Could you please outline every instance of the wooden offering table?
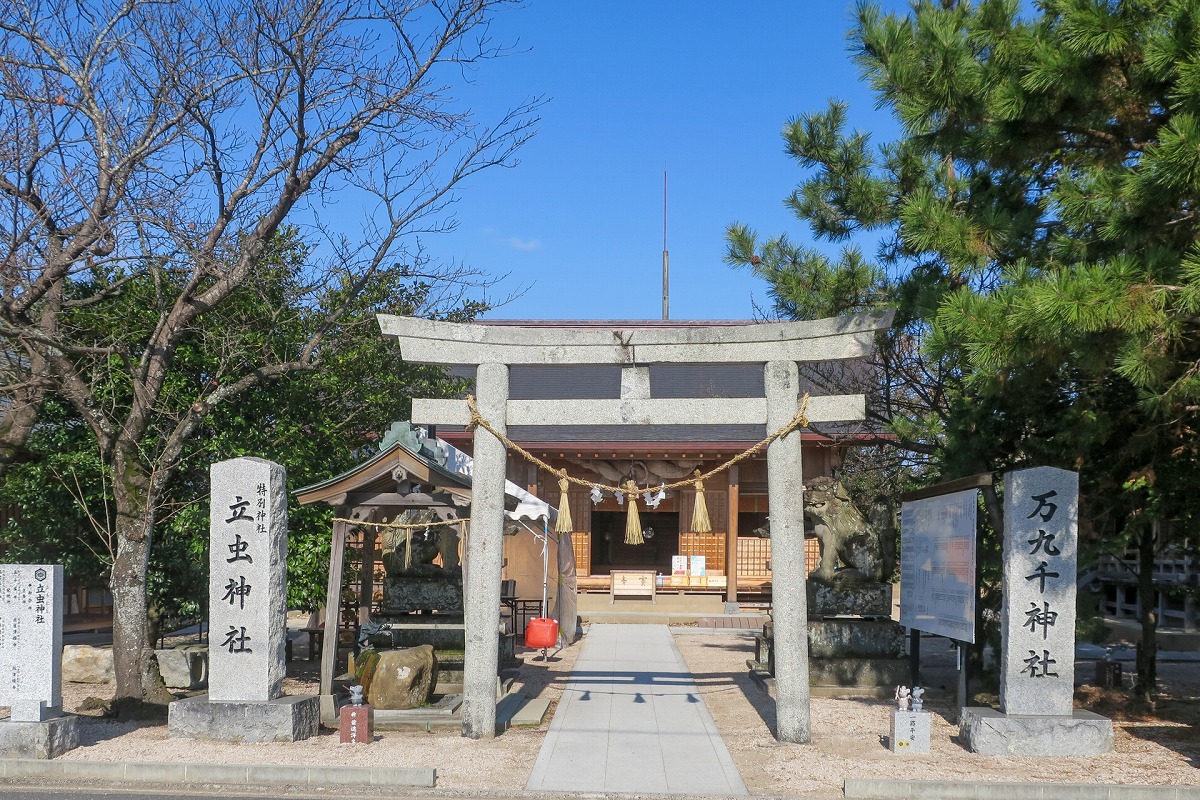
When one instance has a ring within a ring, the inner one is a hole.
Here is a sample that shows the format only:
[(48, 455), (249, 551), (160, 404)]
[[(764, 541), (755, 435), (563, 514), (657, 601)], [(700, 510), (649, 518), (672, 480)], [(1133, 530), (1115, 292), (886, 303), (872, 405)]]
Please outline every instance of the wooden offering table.
[(655, 570), (637, 569), (613, 569), (611, 573), (610, 604), (615, 604), (617, 596), (638, 597), (649, 597), (655, 604), (657, 574)]

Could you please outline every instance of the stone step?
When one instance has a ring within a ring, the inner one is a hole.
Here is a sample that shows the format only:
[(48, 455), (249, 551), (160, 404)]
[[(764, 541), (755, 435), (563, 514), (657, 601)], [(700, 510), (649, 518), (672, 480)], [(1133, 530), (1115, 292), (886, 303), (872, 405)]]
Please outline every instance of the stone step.
[(512, 724), (512, 719), (519, 709), (527, 702), (528, 698), (522, 693), (507, 693), (496, 705), (496, 734), (504, 733)]
[(516, 712), (511, 719), (511, 725), (515, 727), (536, 727), (541, 724), (548, 710), (550, 703), (549, 699), (540, 699), (536, 698), (527, 700)]
[(766, 617), (758, 614), (724, 614), (726, 615), (709, 616), (700, 618), (697, 623), (699, 627), (708, 628), (753, 629), (760, 629), (766, 620)]

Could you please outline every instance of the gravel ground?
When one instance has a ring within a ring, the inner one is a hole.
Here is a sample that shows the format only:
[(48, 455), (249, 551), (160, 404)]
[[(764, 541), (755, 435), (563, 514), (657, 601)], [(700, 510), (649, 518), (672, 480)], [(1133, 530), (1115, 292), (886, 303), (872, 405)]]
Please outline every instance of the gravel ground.
[[(1159, 702), (1160, 716), (1138, 715), (1115, 724), (1115, 753), (1106, 756), (1083, 758), (990, 757), (972, 754), (957, 743), (954, 676), (949, 652), (935, 653), (938, 643), (924, 645), (923, 660), (934, 663), (923, 674), (930, 686), (925, 705), (932, 713), (932, 754), (921, 756), (896, 756), (887, 747), (892, 701), (869, 699), (813, 699), (811, 707), (813, 742), (809, 745), (783, 745), (773, 740), (774, 704), (749, 678), (744, 665), (752, 642), (708, 635), (677, 635), (676, 643), (695, 675), (699, 689), (751, 793), (782, 796), (825, 796), (840, 791), (847, 777), (984, 782), (1038, 782), (1179, 785), (1200, 784), (1200, 739), (1197, 735), (1200, 700), (1200, 664), (1160, 665), (1159, 671), (1175, 699)], [(1117, 708), (1118, 692), (1095, 695), (1104, 707), (1095, 709), (1109, 716), (1132, 716)]]
[[(676, 641), (751, 793), (793, 797), (838, 795), (846, 777), (874, 777), (925, 780), (1022, 781), (1174, 785), (1200, 784), (1200, 663), (1159, 665), (1167, 696), (1154, 713), (1135, 712), (1118, 692), (1081, 691), (1090, 708), (1117, 719), (1115, 754), (1101, 757), (1048, 759), (983, 757), (968, 753), (957, 742), (952, 712), (953, 676), (942, 667), (950, 658), (927, 646), (927, 708), (933, 711), (933, 756), (894, 756), (886, 747), (891, 702), (871, 699), (813, 699), (812, 704), (812, 745), (782, 745), (773, 740), (774, 704), (750, 679), (744, 662), (751, 656), (753, 639), (733, 634), (707, 634), (677, 628)], [(231, 744), (169, 739), (163, 723), (120, 723), (102, 718), (96, 710), (84, 713), (81, 747), (61, 757), (70, 760), (436, 767), (440, 790), (522, 790), (546, 733), (550, 717), (537, 729), (514, 729), (491, 741), (470, 741), (452, 732), (379, 734), (371, 746), (342, 745), (333, 731), (307, 741), (283, 744)], [(527, 695), (550, 698), (552, 712), (580, 647), (579, 643), (542, 663), (539, 651), (519, 651), (522, 663), (517, 680)], [(64, 684), (64, 706), (71, 712), (86, 706), (88, 697), (111, 698), (112, 685)], [(289, 665), (288, 694), (316, 694), (315, 662), (296, 660)]]

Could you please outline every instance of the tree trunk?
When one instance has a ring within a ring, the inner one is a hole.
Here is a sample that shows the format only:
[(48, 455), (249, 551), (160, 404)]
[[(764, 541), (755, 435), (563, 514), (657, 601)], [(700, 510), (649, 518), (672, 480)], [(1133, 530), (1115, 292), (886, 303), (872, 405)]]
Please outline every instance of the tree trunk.
[[(976, 586), (975, 619), (975, 641), (968, 646), (968, 673), (979, 678), (985, 675), (985, 652), (987, 647), (992, 646), (994, 662), (998, 662), (1001, 643), (999, 625), (994, 621), (999, 619), (1001, 596), (1000, 591), (991, 591), (984, 585), (983, 564), (986, 554), (981, 551), (977, 532), (975, 582)], [(981, 489), (985, 512), (992, 528), (996, 534), (997, 542), (1003, 543), (1004, 530), (1003, 504), (994, 485), (984, 485)], [(989, 685), (990, 678), (983, 685)], [(980, 466), (979, 471), (986, 470)]]
[(123, 709), (131, 705), (135, 708), (145, 702), (164, 703), (172, 699), (163, 685), (154, 655), (154, 643), (151, 639), (148, 621), (147, 574), (154, 521), (155, 498), (150, 496), (151, 484), (143, 468), (127, 455), (118, 451), (114, 454), (113, 489), (116, 517), (116, 549), (111, 582), (113, 597), (113, 647), (116, 684), (114, 707), (123, 716)]
[(1137, 677), (1134, 689), (1135, 695), (1152, 702), (1156, 694), (1156, 649), (1157, 610), (1153, 580), (1156, 550), (1153, 525), (1146, 524), (1138, 539), (1138, 592), (1139, 620), (1141, 624), (1141, 638), (1137, 646), (1136, 663)]
[(116, 700), (143, 700), (143, 673), (148, 655), (147, 626), (146, 578), (149, 550), (149, 540), (128, 530), (122, 518), (117, 531), (117, 553), (114, 563), (112, 577), (113, 609), (113, 645), (116, 686)]
[(994, 485), (989, 484), (982, 487), (982, 494), (986, 511), (990, 522), (997, 535), (999, 541), (1003, 542), (1004, 527), (1003, 504)]

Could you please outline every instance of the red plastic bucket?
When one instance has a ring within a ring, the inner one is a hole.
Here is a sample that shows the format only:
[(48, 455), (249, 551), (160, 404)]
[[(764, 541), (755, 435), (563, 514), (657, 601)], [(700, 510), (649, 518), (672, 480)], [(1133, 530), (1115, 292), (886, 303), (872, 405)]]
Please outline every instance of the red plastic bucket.
[(550, 648), (555, 646), (558, 636), (558, 624), (556, 620), (548, 618), (534, 618), (529, 620), (525, 632), (524, 646), (531, 648)]

